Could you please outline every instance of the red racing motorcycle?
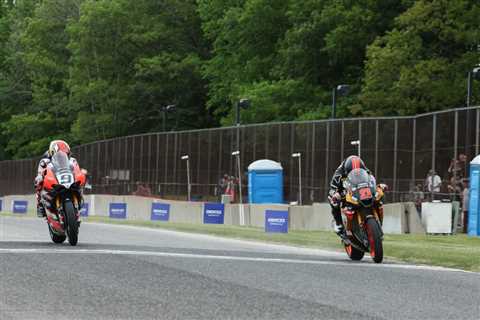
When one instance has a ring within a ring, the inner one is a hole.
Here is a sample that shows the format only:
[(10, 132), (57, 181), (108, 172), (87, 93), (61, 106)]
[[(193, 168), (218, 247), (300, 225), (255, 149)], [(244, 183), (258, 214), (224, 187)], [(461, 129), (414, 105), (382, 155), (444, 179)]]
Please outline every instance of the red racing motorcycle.
[(80, 210), (82, 202), (82, 189), (86, 181), (85, 173), (80, 169), (78, 165), (72, 166), (66, 153), (59, 151), (52, 157), (51, 162), (47, 167), (41, 193), (41, 199), (46, 211), (46, 219), (51, 239), (55, 243), (63, 243), (68, 238), (68, 242), (73, 246), (77, 245), (80, 222)]

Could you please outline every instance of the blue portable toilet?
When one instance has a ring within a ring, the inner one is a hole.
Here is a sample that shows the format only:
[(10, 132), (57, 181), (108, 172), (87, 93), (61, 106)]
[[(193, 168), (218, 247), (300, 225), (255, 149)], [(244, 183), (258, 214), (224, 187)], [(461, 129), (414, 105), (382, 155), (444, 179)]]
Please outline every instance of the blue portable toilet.
[(480, 154), (470, 162), (470, 183), (469, 196), (468, 219), (468, 227), (467, 232), (469, 236), (480, 236), (480, 172)]
[(248, 181), (249, 203), (283, 203), (283, 169), (280, 163), (271, 160), (263, 159), (251, 163), (248, 168)]

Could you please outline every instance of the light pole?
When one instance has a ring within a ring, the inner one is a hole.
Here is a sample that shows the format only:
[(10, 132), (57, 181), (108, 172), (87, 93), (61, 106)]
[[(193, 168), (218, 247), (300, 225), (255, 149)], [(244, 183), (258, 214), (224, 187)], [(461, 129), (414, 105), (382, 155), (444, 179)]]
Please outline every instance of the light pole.
[(332, 103), (331, 118), (334, 119), (336, 118), (336, 106), (337, 94), (340, 96), (344, 96), (348, 94), (350, 87), (349, 85), (343, 84), (335, 87), (332, 91)]
[(167, 112), (174, 111), (175, 111), (176, 107), (176, 105), (175, 105), (171, 104), (173, 105), (168, 105), (162, 108), (163, 117), (162, 132), (165, 132), (166, 130), (166, 118)]
[(239, 193), (240, 215), (240, 225), (245, 225), (245, 222), (243, 208), (242, 186), (241, 166), (240, 159), (240, 152), (241, 151), (237, 150), (233, 152), (232, 151), (232, 156), (236, 157), (237, 167), (238, 173)]
[(181, 160), (186, 160), (187, 170), (187, 199), (190, 203), (191, 199), (191, 189), (190, 174), (189, 157), (188, 155), (185, 155), (181, 157)]
[(467, 83), (467, 97), (466, 106), (469, 108), (472, 102), (472, 87), (473, 79), (475, 79), (480, 80), (480, 66), (477, 66), (472, 70), (468, 72)]
[(361, 157), (361, 141), (359, 140), (353, 140), (355, 141), (351, 141), (351, 145), (357, 145), (358, 153), (358, 157)]
[(298, 163), (299, 171), (298, 169), (299, 175), (299, 187), (298, 204), (301, 205), (302, 205), (302, 188), (301, 175), (302, 177), (301, 170), (301, 153), (294, 153), (290, 156), (292, 156), (292, 158), (298, 158)]

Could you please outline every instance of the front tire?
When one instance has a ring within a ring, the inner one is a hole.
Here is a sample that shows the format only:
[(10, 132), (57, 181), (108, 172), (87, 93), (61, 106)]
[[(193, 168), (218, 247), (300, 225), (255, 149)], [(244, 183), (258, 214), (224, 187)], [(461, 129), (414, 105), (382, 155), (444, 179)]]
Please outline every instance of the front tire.
[(78, 239), (79, 228), (76, 213), (75, 207), (71, 201), (66, 201), (64, 205), (65, 216), (66, 220), (66, 231), (70, 245), (73, 246), (77, 245)]
[(366, 222), (366, 229), (368, 237), (370, 249), (370, 254), (372, 258), (375, 263), (381, 263), (383, 260), (383, 253), (382, 234), (379, 223), (374, 219), (368, 219)]

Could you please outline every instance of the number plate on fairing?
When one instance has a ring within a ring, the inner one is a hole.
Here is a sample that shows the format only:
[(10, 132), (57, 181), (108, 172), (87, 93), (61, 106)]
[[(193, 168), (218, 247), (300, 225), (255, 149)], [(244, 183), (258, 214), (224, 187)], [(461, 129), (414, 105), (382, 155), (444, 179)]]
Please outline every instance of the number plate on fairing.
[(360, 200), (364, 200), (371, 199), (372, 197), (372, 193), (370, 188), (363, 188), (359, 190), (360, 198)]

